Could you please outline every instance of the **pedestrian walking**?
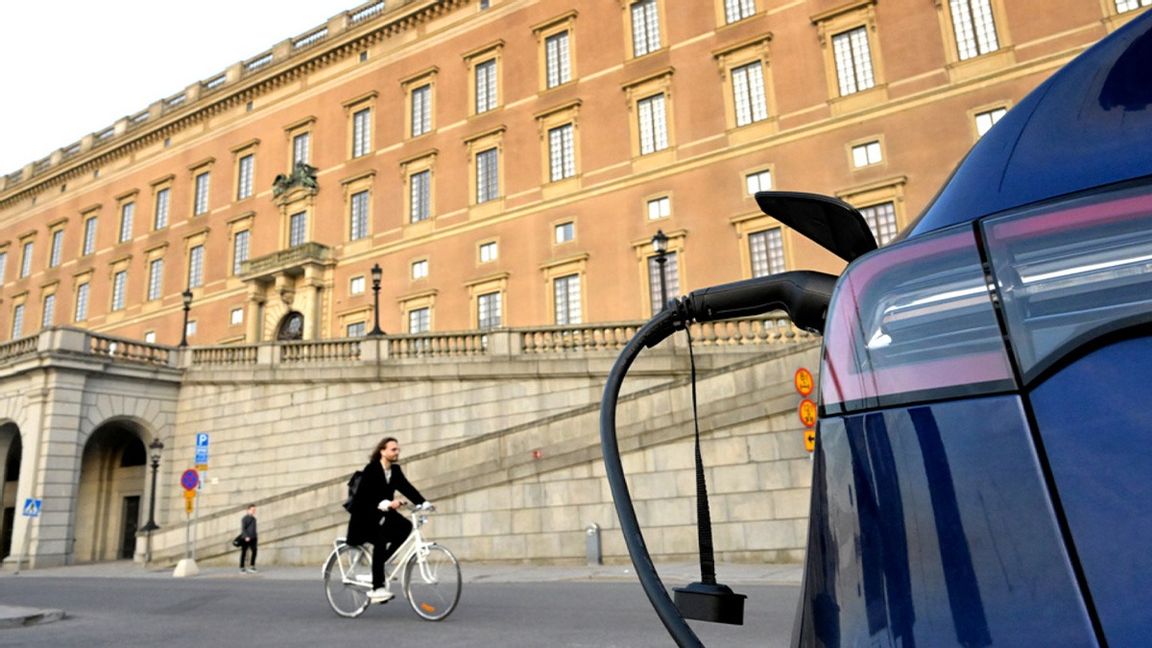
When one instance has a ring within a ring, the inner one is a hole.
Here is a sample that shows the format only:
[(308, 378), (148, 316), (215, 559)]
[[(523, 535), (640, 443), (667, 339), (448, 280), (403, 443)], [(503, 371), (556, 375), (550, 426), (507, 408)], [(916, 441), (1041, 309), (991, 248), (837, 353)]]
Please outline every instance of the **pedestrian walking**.
[[(247, 514), (241, 519), (241, 531), (239, 536), (241, 553), (239, 566), (241, 573), (257, 573), (256, 562), (258, 538), (256, 511), (256, 504), (250, 504), (247, 509)], [(251, 558), (246, 569), (246, 558), (249, 551), (251, 551)]]

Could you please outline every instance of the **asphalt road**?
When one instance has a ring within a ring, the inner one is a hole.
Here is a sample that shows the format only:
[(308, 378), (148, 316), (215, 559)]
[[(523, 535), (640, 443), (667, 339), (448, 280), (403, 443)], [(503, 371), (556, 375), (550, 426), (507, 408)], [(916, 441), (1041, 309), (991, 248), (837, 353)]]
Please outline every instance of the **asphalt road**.
[[(466, 646), (566, 646), (625, 647), (668, 646), (673, 644), (636, 582), (465, 583), (460, 606), (445, 622), (431, 623), (418, 619), (402, 598), (371, 608), (358, 619), (340, 619), (328, 608), (320, 581), (247, 579), (217, 580), (17, 577), (0, 579), (0, 604), (62, 609), (68, 614), (64, 620), (38, 625), (0, 630), (0, 646), (117, 647), (142, 646), (172, 648), (226, 645), (263, 646), (395, 645), (447, 647)], [(692, 622), (698, 634), (707, 646), (787, 646), (799, 590), (793, 586), (741, 586), (733, 589), (748, 595), (745, 626), (730, 626)]]

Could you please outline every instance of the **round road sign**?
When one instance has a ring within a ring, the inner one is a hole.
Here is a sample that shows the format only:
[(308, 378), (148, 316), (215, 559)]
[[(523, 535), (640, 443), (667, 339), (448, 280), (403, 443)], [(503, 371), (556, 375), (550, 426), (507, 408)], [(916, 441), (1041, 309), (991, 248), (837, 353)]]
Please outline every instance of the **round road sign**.
[(192, 469), (185, 470), (181, 476), (180, 483), (184, 489), (190, 491), (196, 489), (199, 483), (199, 476), (196, 470)]

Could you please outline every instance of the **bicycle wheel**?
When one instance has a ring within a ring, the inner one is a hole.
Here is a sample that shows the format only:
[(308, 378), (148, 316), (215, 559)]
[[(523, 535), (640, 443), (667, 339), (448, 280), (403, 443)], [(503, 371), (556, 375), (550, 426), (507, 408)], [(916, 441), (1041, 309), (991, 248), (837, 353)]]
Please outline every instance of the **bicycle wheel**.
[(415, 553), (405, 566), (404, 593), (415, 613), (427, 621), (440, 621), (447, 617), (455, 608), (459, 600), (461, 589), (461, 574), (458, 562), (449, 550), (439, 545), (430, 545), (423, 564)]
[(342, 617), (353, 618), (362, 614), (369, 604), (367, 594), (371, 587), (371, 554), (359, 546), (342, 545), (330, 555), (324, 566), (323, 575), (327, 599), (334, 612)]

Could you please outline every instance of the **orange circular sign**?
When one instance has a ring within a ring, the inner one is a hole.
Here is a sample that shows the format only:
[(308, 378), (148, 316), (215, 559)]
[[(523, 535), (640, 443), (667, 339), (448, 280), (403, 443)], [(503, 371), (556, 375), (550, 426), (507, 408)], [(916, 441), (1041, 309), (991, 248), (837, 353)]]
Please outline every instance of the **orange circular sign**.
[(807, 396), (812, 393), (814, 386), (814, 379), (812, 373), (806, 368), (802, 367), (795, 372), (794, 379), (794, 385), (797, 391), (803, 396)]
[(801, 401), (798, 410), (799, 418), (805, 427), (813, 427), (817, 419), (817, 405), (811, 400), (806, 398)]

